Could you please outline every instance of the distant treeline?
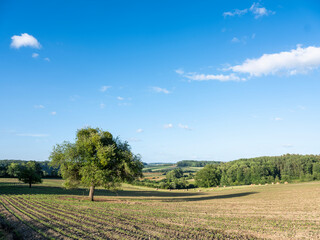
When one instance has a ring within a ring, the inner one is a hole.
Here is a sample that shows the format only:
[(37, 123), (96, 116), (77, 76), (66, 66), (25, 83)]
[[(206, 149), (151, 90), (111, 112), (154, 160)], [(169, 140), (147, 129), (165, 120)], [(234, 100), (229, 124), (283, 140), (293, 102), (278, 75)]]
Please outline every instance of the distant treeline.
[[(286, 155), (270, 157), (262, 157), (247, 159), (241, 159), (216, 165), (208, 165), (196, 173), (196, 183), (200, 186), (204, 186), (208, 185), (208, 187), (218, 185), (236, 185), (259, 184), (278, 182), (298, 182), (320, 180), (320, 155), (309, 155), (287, 154)], [(205, 184), (213, 181), (214, 184)]]
[(177, 163), (177, 167), (203, 167), (207, 165), (208, 164), (219, 164), (222, 162), (214, 161), (205, 161), (189, 160), (183, 160), (178, 162)]
[[(40, 164), (42, 171), (42, 177), (47, 178), (55, 178), (60, 177), (59, 173), (59, 169), (57, 168), (52, 167), (49, 165), (49, 161), (39, 161), (38, 163)], [(29, 161), (23, 160), (0, 160), (0, 177), (12, 177), (8, 172), (8, 167), (13, 163), (15, 163), (21, 165), (28, 162)]]

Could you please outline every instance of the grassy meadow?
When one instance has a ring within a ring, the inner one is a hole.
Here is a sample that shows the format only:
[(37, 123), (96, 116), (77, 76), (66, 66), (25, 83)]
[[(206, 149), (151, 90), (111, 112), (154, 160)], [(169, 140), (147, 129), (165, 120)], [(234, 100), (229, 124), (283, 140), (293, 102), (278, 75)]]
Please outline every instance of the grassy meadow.
[(0, 181), (0, 239), (320, 239), (320, 182), (300, 183), (296, 184), (264, 185), (203, 189), (181, 190), (157, 190), (150, 188), (124, 185), (121, 191), (115, 193), (102, 189), (97, 189), (95, 202), (88, 201), (87, 189), (66, 190), (61, 187), (63, 180), (52, 180), (44, 179), (43, 184), (34, 185), (31, 189), (25, 184), (18, 183), (16, 179), (2, 179)]

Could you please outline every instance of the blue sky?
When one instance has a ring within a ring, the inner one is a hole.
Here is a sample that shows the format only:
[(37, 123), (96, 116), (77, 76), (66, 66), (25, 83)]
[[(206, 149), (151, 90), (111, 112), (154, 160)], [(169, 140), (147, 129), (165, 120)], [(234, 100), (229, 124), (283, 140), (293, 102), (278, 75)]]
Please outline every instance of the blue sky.
[(74, 140), (76, 130), (86, 126), (99, 127), (129, 142), (134, 153), (140, 153), (144, 162), (174, 162), (185, 159), (230, 161), (239, 158), (290, 153), (319, 154), (320, 112), (320, 71), (320, 3), (316, 1), (82, 1), (8, 1), (2, 0), (0, 7), (0, 159), (28, 159), (47, 160), (54, 144)]

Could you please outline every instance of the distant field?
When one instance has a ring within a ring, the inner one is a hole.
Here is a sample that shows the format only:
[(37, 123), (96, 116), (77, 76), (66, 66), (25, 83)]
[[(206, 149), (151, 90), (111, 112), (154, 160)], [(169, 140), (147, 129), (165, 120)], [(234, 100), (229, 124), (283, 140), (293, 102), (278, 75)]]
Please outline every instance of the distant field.
[(163, 170), (169, 171), (177, 167), (176, 164), (159, 164), (153, 165), (152, 164), (145, 166), (143, 169), (144, 173), (146, 171), (151, 171), (155, 172), (160, 171), (165, 171)]
[(88, 193), (85, 189), (73, 190), (66, 190), (61, 187), (62, 180), (44, 180), (43, 184), (36, 185), (29, 189), (27, 185), (18, 183), (15, 179), (0, 179), (0, 239), (5, 239), (16, 235), (26, 239), (182, 239), (260, 239), (320, 239), (320, 182), (280, 185), (248, 186), (193, 190), (158, 191), (149, 188), (124, 185), (123, 190), (116, 194), (102, 189), (98, 189), (95, 203), (87, 200)]
[[(145, 166), (146, 167), (142, 170), (145, 172), (151, 171), (154, 172), (165, 171), (169, 171), (174, 169), (178, 167), (177, 166), (176, 164), (163, 164), (151, 165), (152, 164)], [(195, 172), (203, 168), (204, 167), (182, 167), (180, 168), (184, 171), (188, 171)]]

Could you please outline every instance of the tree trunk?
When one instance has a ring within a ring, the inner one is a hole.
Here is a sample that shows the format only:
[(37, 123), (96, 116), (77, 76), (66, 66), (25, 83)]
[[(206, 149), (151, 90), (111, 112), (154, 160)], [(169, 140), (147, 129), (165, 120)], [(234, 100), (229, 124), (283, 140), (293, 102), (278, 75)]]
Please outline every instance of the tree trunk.
[(90, 186), (90, 188), (89, 197), (91, 201), (94, 201), (94, 194), (95, 186)]
[(29, 188), (31, 188), (31, 182), (29, 182)]

